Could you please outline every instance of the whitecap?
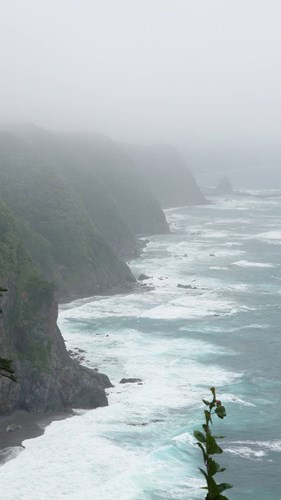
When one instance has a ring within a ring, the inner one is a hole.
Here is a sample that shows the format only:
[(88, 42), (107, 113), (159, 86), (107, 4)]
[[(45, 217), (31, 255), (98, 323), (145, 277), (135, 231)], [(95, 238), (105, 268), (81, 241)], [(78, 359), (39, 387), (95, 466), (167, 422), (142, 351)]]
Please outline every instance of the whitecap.
[(276, 244), (281, 244), (281, 232), (280, 230), (277, 230), (273, 231), (269, 231), (257, 234), (252, 236), (251, 239), (256, 239), (267, 242), (267, 243)]
[(210, 266), (209, 269), (214, 270), (225, 270), (229, 269), (228, 267), (224, 266)]
[(250, 459), (260, 459), (266, 456), (266, 453), (262, 450), (254, 450), (251, 448), (247, 446), (237, 446), (235, 447), (225, 448), (224, 451), (232, 454), (237, 455), (243, 458)]
[(234, 441), (233, 444), (242, 444), (261, 447), (275, 452), (281, 452), (281, 441), (279, 438), (278, 440), (266, 441), (252, 441), (248, 440), (244, 441)]
[(239, 260), (241, 261), (234, 262), (230, 265), (233, 265), (241, 267), (249, 267), (266, 268), (272, 268), (276, 267), (272, 264), (268, 263), (262, 263), (251, 261), (243, 260)]

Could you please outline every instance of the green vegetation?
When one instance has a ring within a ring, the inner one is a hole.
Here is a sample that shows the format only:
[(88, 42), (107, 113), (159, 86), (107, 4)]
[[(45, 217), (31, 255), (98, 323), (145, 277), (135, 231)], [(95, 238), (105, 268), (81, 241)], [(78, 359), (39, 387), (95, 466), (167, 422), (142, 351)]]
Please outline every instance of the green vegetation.
[(227, 497), (221, 494), (227, 489), (232, 487), (229, 483), (223, 483), (217, 484), (214, 477), (216, 474), (225, 470), (213, 458), (214, 455), (223, 453), (223, 451), (218, 444), (215, 437), (212, 433), (210, 427), (213, 423), (211, 418), (215, 415), (221, 419), (226, 418), (226, 413), (225, 408), (217, 398), (215, 389), (213, 386), (210, 390), (212, 394), (212, 400), (210, 401), (203, 399), (203, 403), (209, 408), (204, 410), (205, 422), (202, 424), (203, 432), (195, 430), (194, 435), (197, 440), (197, 443), (202, 452), (205, 469), (199, 469), (206, 479), (207, 486), (203, 488), (208, 492), (205, 500), (227, 500)]
[(37, 154), (20, 139), (13, 135), (1, 133), (0, 138), (0, 195), (10, 207), (17, 221), (17, 225), (24, 244), (30, 255), (36, 268), (44, 278), (55, 283), (62, 297), (89, 295), (102, 292), (122, 283), (134, 280), (127, 266), (118, 259), (111, 249), (103, 240), (99, 232), (96, 228), (83, 203), (82, 199), (67, 180), (65, 175)]

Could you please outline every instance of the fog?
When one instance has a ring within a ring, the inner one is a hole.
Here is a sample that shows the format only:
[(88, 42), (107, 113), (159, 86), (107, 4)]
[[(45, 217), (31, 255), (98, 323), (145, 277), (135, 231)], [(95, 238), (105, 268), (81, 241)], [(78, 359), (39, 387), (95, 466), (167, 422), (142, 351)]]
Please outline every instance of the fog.
[(0, 16), (0, 56), (1, 64), (0, 97), (1, 121), (19, 121), (35, 123), (44, 127), (59, 130), (89, 129), (109, 135), (119, 141), (147, 143), (170, 143), (178, 147), (186, 157), (192, 169), (197, 172), (212, 169), (278, 166), (280, 161), (281, 81), (280, 57), (281, 43), (280, 19), (281, 15), (281, 4), (279, 0), (82, 0), (8, 0), (2, 0)]

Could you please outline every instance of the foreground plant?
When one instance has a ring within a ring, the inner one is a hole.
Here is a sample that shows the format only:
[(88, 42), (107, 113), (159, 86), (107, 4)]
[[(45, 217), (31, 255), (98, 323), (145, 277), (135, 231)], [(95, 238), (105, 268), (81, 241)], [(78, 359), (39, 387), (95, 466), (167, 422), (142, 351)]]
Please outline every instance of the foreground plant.
[(202, 424), (203, 432), (199, 431), (194, 431), (194, 435), (197, 440), (197, 443), (202, 452), (205, 469), (198, 468), (205, 478), (208, 485), (202, 488), (207, 490), (207, 495), (204, 500), (228, 500), (227, 497), (221, 494), (227, 489), (232, 488), (232, 487), (229, 483), (217, 483), (214, 477), (216, 474), (225, 470), (211, 457), (214, 455), (223, 453), (223, 451), (218, 444), (216, 440), (216, 436), (213, 436), (210, 427), (213, 424), (212, 419), (213, 415), (217, 415), (222, 420), (226, 415), (225, 407), (220, 403), (222, 402), (216, 398), (216, 391), (213, 386), (210, 390), (212, 394), (212, 401), (202, 400), (208, 409), (204, 409), (205, 423)]

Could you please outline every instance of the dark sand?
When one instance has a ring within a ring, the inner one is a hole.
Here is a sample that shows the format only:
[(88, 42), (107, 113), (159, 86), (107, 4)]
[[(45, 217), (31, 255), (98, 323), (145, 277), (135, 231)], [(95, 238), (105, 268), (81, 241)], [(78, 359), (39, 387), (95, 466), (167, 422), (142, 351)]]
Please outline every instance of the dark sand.
[[(44, 434), (45, 429), (51, 422), (61, 420), (75, 415), (74, 412), (64, 412), (37, 414), (31, 414), (22, 410), (18, 410), (9, 415), (0, 417), (0, 465), (4, 463), (16, 455), (12, 452), (12, 448), (19, 447), (25, 448), (23, 447), (22, 442), (28, 439), (32, 439)], [(21, 426), (21, 428), (11, 432), (6, 432), (6, 430), (9, 425)]]

